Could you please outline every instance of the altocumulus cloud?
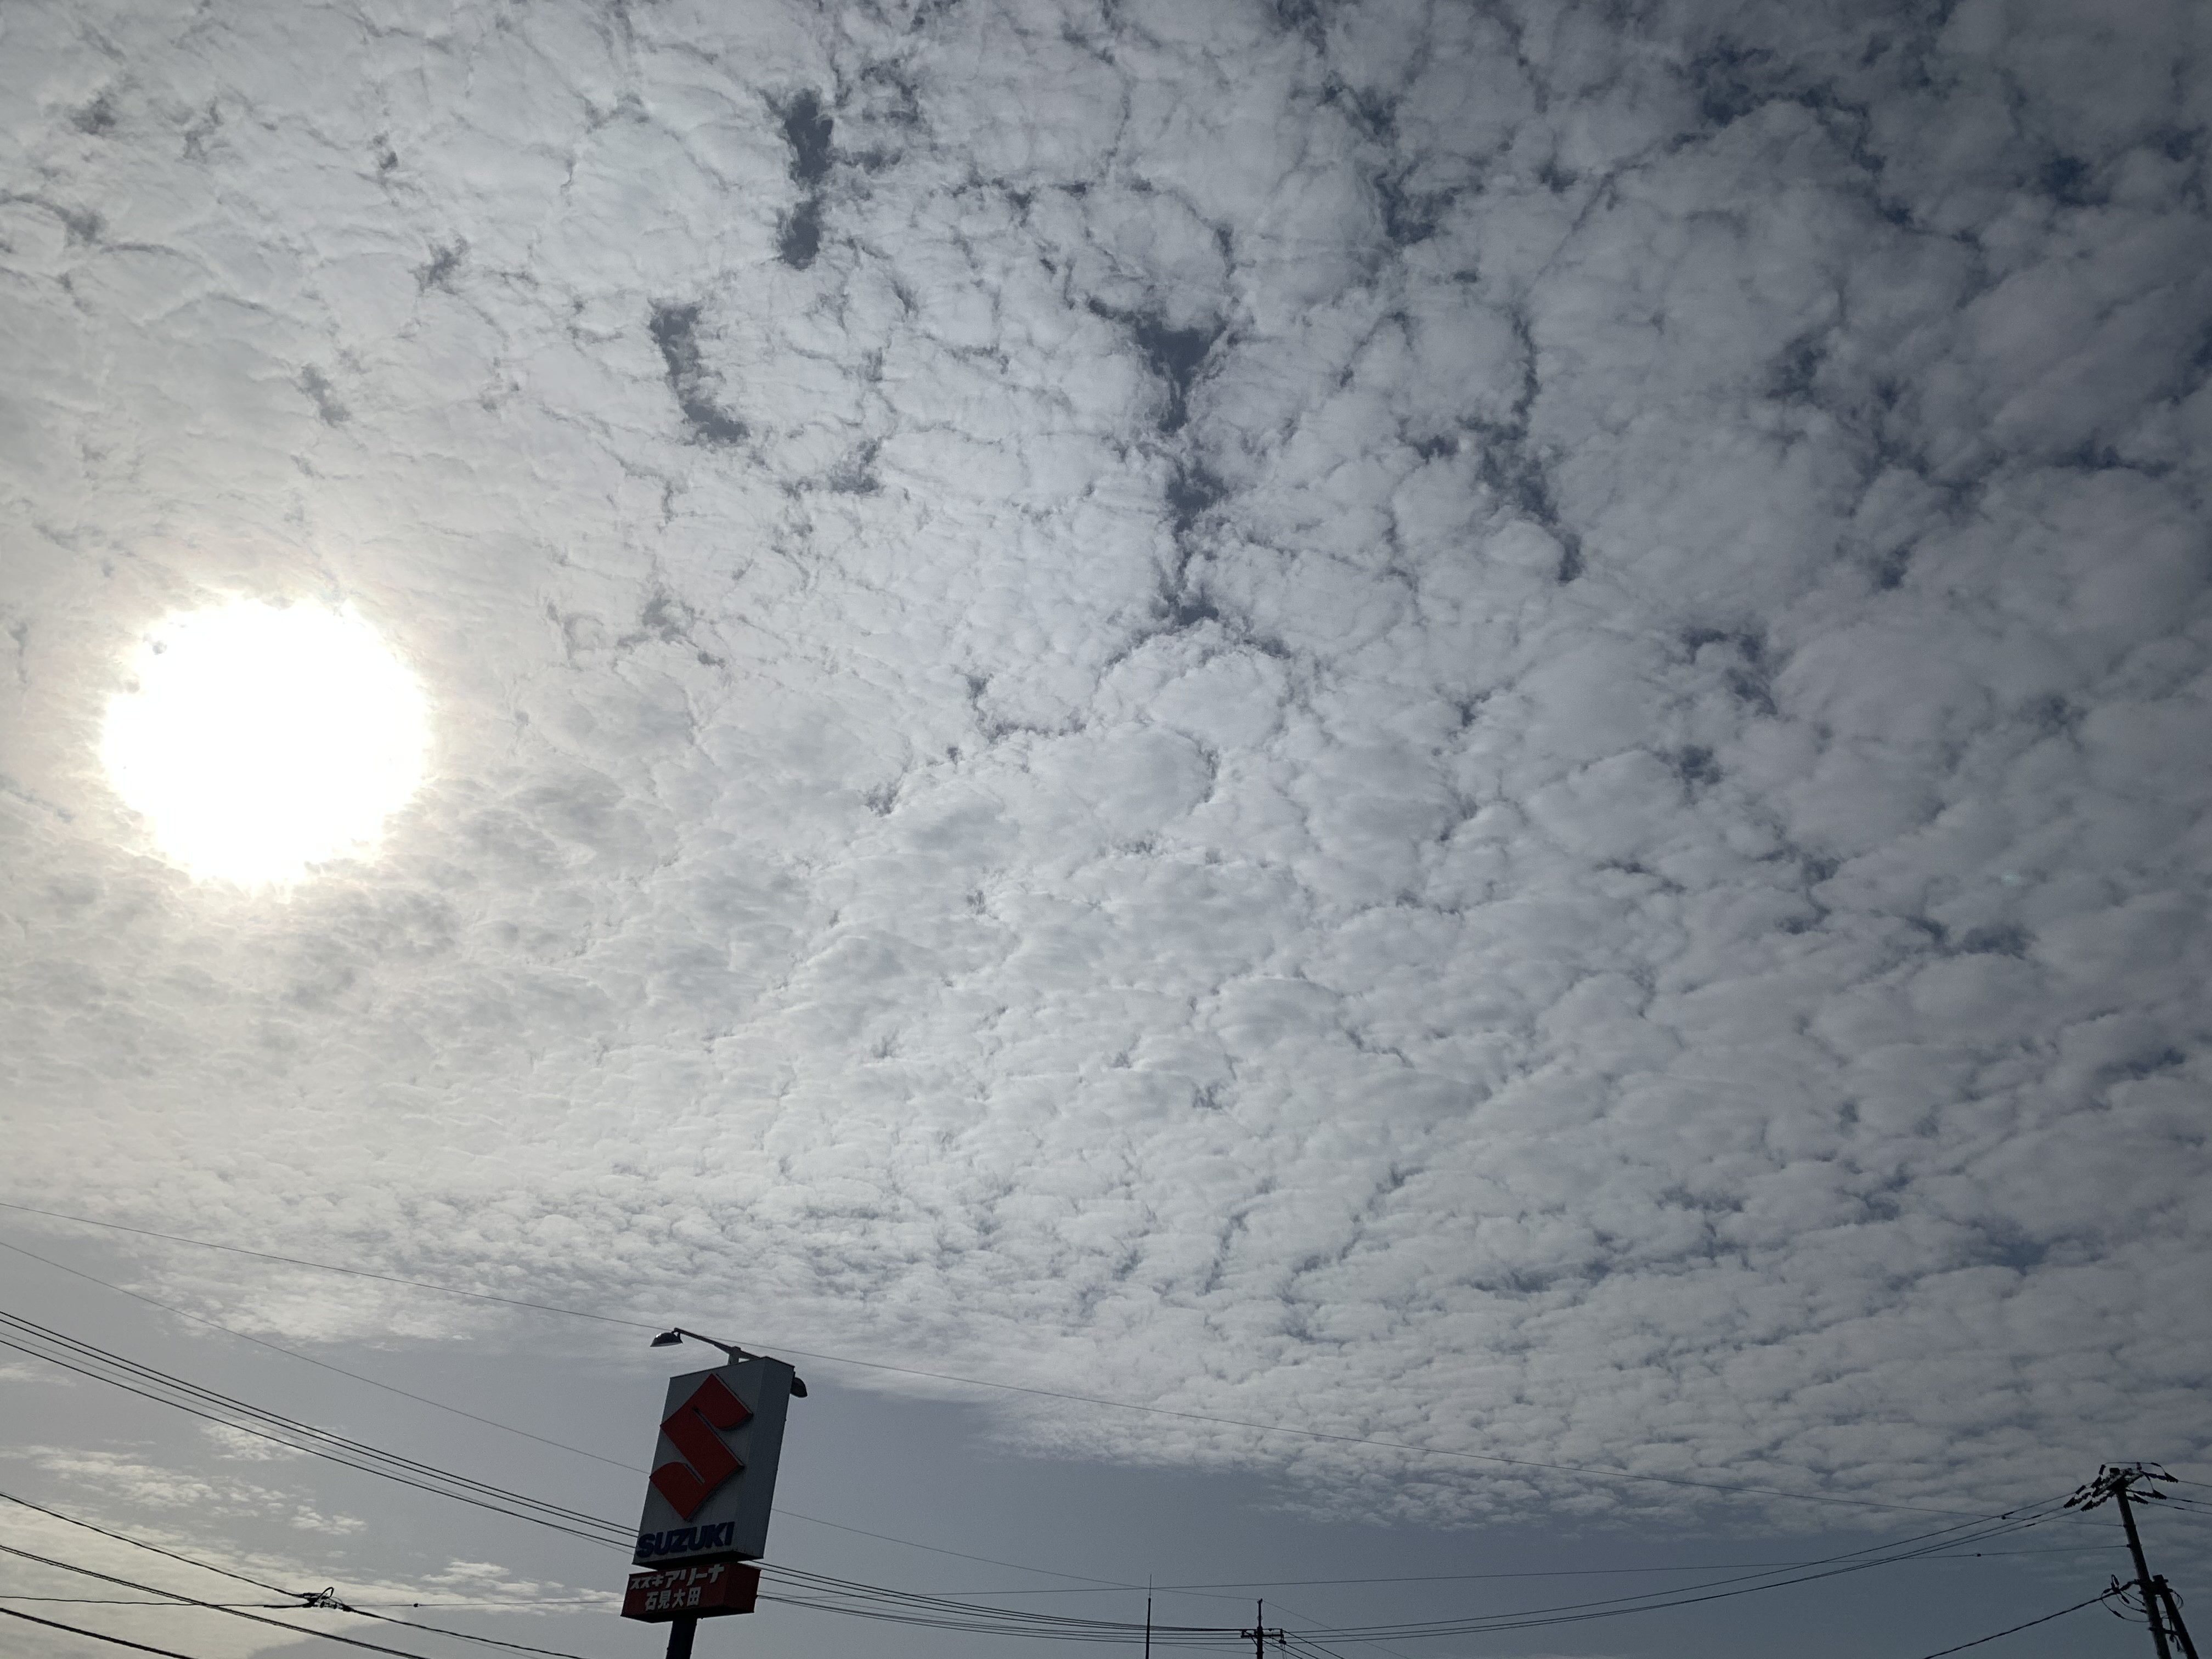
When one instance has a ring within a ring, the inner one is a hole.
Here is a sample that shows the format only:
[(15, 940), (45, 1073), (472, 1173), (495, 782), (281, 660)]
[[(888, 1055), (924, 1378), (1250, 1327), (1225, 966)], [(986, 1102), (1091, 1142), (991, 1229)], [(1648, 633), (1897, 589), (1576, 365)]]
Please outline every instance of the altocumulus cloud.
[[(0, 21), (5, 149), (4, 743), (9, 1191), (250, 1243), (611, 1306), (714, 1305), (733, 1327), (1034, 1382), (1479, 1451), (1951, 1502), (2063, 1487), (2114, 1446), (2199, 1447), (2206, 1324), (2207, 437), (2212, 435), (2208, 12), (2192, 4), (1163, 5), (307, 7), (23, 3)], [(369, 863), (252, 896), (171, 871), (96, 774), (98, 722), (133, 644), (166, 612), (238, 597), (354, 605), (417, 670), (434, 710), (434, 775)], [(1136, 1456), (1334, 1458), (1087, 1415), (1030, 1422), (1044, 1442)], [(254, 1316), (301, 1332), (388, 1316), (303, 1291)], [(1503, 1489), (1443, 1474), (1395, 1500), (1467, 1516)]]

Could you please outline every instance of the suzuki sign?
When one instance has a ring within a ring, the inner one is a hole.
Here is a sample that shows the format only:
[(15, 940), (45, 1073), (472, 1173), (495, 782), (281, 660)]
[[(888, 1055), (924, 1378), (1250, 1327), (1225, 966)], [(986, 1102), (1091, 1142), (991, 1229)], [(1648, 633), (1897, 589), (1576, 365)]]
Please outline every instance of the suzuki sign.
[(751, 1559), (764, 1554), (779, 1457), (793, 1380), (792, 1366), (765, 1357), (748, 1357), (715, 1370), (676, 1376), (669, 1384), (634, 1561), (663, 1570), (708, 1558)]

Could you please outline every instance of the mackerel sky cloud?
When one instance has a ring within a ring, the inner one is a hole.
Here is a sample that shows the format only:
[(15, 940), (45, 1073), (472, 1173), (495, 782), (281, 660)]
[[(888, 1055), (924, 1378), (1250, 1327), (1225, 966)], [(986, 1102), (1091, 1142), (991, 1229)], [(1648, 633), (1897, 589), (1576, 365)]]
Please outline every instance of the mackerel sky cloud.
[[(185, 4), (24, 2), (1, 14), (0, 868), (9, 1198), (235, 1243), (590, 1307), (677, 1309), (768, 1340), (1419, 1445), (1913, 1501), (2003, 1502), (2140, 1448), (2203, 1450), (2212, 629), (2209, 13), (2179, 0), (2106, 4), (1241, 5)], [(240, 600), (352, 610), (412, 669), (430, 711), (426, 781), (368, 855), (249, 891), (175, 868), (99, 769), (102, 720), (164, 617)], [(1675, 1505), (1670, 1489), (1547, 1484), (1210, 1427), (1009, 1407), (1015, 1444), (1354, 1480), (1328, 1502), (1433, 1522)], [(288, 1339), (460, 1336), (477, 1315), (282, 1275), (203, 1304)]]

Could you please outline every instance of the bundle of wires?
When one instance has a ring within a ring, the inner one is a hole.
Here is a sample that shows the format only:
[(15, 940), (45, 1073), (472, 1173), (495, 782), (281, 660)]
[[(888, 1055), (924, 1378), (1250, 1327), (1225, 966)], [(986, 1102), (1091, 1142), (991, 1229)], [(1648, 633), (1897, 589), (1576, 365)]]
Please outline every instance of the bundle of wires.
[(343, 1437), (135, 1361), (13, 1314), (0, 1311), (0, 1345), (243, 1433), (448, 1498), (628, 1551), (634, 1544), (635, 1530), (629, 1525), (538, 1499)]
[[(622, 1522), (535, 1498), (343, 1436), (134, 1360), (21, 1316), (0, 1311), (0, 1345), (225, 1426), (427, 1492), (505, 1515), (629, 1554), (635, 1530)], [(1375, 1644), (1478, 1634), (1617, 1617), (1753, 1594), (1978, 1545), (2042, 1523), (2067, 1513), (2055, 1498), (1996, 1516), (1975, 1516), (1904, 1540), (1832, 1557), (1634, 1595), (1447, 1619), (1283, 1633), (1284, 1643), (1313, 1648), (1318, 1635), (1336, 1645)], [(1249, 1627), (1146, 1625), (1130, 1621), (1042, 1613), (853, 1581), (764, 1561), (763, 1601), (848, 1616), (961, 1632), (1075, 1642), (1150, 1643), (1163, 1648), (1239, 1650), (1252, 1638)], [(301, 1599), (273, 1606), (325, 1607), (378, 1618), (323, 1592), (277, 1592)], [(212, 1609), (219, 1605), (93, 1572), (89, 1575), (180, 1602)], [(553, 1651), (441, 1630), (435, 1633), (538, 1653)], [(11, 1548), (7, 1552), (76, 1573), (90, 1570)], [(118, 1540), (172, 1554), (120, 1534), (106, 1533)]]

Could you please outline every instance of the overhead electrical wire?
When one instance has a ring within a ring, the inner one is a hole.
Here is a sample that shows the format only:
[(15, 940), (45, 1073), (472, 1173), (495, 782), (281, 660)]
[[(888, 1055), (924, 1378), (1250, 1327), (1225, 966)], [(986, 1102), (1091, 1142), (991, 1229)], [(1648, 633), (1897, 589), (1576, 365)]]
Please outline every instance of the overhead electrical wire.
[[(423, 1659), (422, 1656), (325, 1631), (260, 1616), (236, 1604), (210, 1601), (0, 1543), (0, 1553), (167, 1599), (165, 1603), (136, 1603), (132, 1605), (182, 1605), (244, 1618), (302, 1636), (411, 1659)], [(584, 1659), (584, 1656), (401, 1620), (350, 1606), (324, 1591), (278, 1606), (301, 1612), (328, 1609), (394, 1625), (405, 1629), (553, 1659)], [(253, 1604), (269, 1609), (272, 1604)]]
[[(634, 1473), (643, 1474), (636, 1466), (504, 1424), (256, 1337), (0, 1239), (0, 1247), (51, 1267), (253, 1345), (488, 1426)], [(1120, 1592), (1135, 1589), (1134, 1583), (1104, 1580), (949, 1549), (811, 1516), (786, 1507), (778, 1513), (792, 1518), (936, 1553), (1054, 1577), (1085, 1580), (1083, 1589), (1058, 1588), (1028, 1591), (967, 1591), (960, 1594), (1006, 1595)], [(1737, 1565), (1790, 1565), (1780, 1564), (1724, 1564), (1662, 1569), (1599, 1569), (1583, 1571), (1721, 1571)], [(1162, 1591), (1195, 1593), (1247, 1587), (1237, 1583), (1158, 1586)], [(1417, 1582), (1409, 1578), (1281, 1581), (1291, 1584)], [(1433, 1575), (1432, 1579), (1558, 1576), (1569, 1575), (1533, 1572), (1523, 1574)], [(1266, 1581), (1254, 1581), (1252, 1587), (1270, 1587)]]
[[(2, 1491), (0, 1498), (70, 1525), (197, 1569), (290, 1598), (286, 1603), (250, 1605), (274, 1609), (280, 1607), (324, 1607), (399, 1625), (404, 1627), (471, 1642), (536, 1653), (557, 1656), (557, 1659), (581, 1659), (555, 1650), (540, 1649), (408, 1620), (399, 1620), (336, 1599), (329, 1590), (311, 1593), (289, 1591), (252, 1577), (195, 1559)], [(228, 1610), (226, 1605), (191, 1598), (179, 1598), (174, 1592), (125, 1580), (110, 1579), (115, 1583), (174, 1601), (187, 1600), (198, 1606)], [(85, 1572), (88, 1570), (69, 1563), (53, 1562), (69, 1571)], [(310, 1636), (325, 1634), (301, 1627), (289, 1626)], [(607, 1598), (592, 1598), (602, 1606)], [(10, 1549), (10, 1553), (28, 1554)]]
[(380, 1389), (538, 1443), (635, 1473), (642, 1473), (634, 1464), (543, 1436), (421, 1395), (223, 1324), (219, 1322), (121, 1285), (0, 1238), (1, 1249), (240, 1340)]
[[(625, 1526), (374, 1448), (168, 1374), (17, 1316), (0, 1313), (0, 1329), (26, 1340), (0, 1340), (7, 1346), (181, 1409), (416, 1488), (548, 1526), (628, 1552), (631, 1533)], [(1611, 1617), (1759, 1592), (1995, 1540), (2061, 1514), (2055, 1501), (1995, 1516), (1979, 1516), (1893, 1544), (1872, 1546), (1837, 1557), (1664, 1590), (1492, 1614), (1322, 1632), (1334, 1642), (1377, 1643)], [(771, 1583), (763, 1599), (856, 1616), (983, 1633), (1043, 1636), (1072, 1640), (1121, 1640), (1144, 1627), (1125, 1621), (1037, 1613), (875, 1586), (764, 1562)], [(1164, 1645), (1215, 1646), (1225, 1638), (1220, 1626), (1154, 1626), (1155, 1640)]]
[(11, 1314), (0, 1310), (0, 1345), (230, 1428), (372, 1474), (599, 1542), (628, 1547), (635, 1530), (627, 1525), (526, 1496), (342, 1437), (194, 1383)]
[(1922, 1656), (1922, 1659), (1940, 1659), (2056, 1620), (2110, 1599), (2117, 1592), (2109, 1589), (2069, 1607), (2003, 1630)]
[[(507, 1424), (255, 1336), (2, 1239), (0, 1249), (254, 1346), (416, 1402), (520, 1437), (640, 1475), (647, 1472), (641, 1467)], [(1047, 1576), (1079, 1580), (1100, 1588), (1127, 1589), (1130, 1586), (949, 1548), (836, 1522), (784, 1505), (777, 1510), (780, 1516), (922, 1551)]]
[(55, 1620), (40, 1618), (13, 1608), (0, 1607), (0, 1616), (15, 1619), (143, 1653), (161, 1656), (161, 1659), (200, 1659), (199, 1656), (185, 1655), (170, 1649), (157, 1647)]
[[(644, 1473), (636, 1466), (507, 1425), (256, 1337), (0, 1239), (0, 1247), (65, 1273), (258, 1346), (441, 1411), (636, 1474)], [(1268, 1581), (1232, 1581), (1155, 1586), (1161, 1593), (1194, 1594), (1255, 1588), (1473, 1581), (1512, 1578), (1721, 1571), (1757, 1567), (1780, 1569), (1812, 1565), (1805, 1562), (1693, 1564), (1673, 1566), (1525, 1571), (1522, 1571)], [(954, 1550), (833, 1522), (782, 1507), (778, 1515), (933, 1553), (1053, 1577), (1084, 1580), (1080, 1586), (1018, 1590), (963, 1590), (950, 1594), (998, 1597), (1129, 1592), (1139, 1587), (1131, 1582), (1104, 1580)], [(2069, 1553), (2083, 1547), (2063, 1547), (2051, 1553)]]
[[(1887, 1546), (1875, 1546), (1809, 1565), (1829, 1565), (1830, 1571), (1784, 1577), (1771, 1572), (1638, 1595), (1537, 1607), (1423, 1625), (1320, 1630), (1331, 1642), (1372, 1644), (1416, 1637), (1518, 1628), (1615, 1616), (1744, 1595), (1878, 1565), (1956, 1546), (1962, 1532), (1990, 1537), (2038, 1523), (2057, 1511), (2054, 1501), (2005, 1515), (1937, 1529)], [(762, 1591), (762, 1600), (873, 1620), (974, 1633), (1097, 1642), (1139, 1640), (1146, 1627), (1131, 1621), (1030, 1613), (848, 1580), (763, 1562), (774, 1588)], [(112, 1539), (281, 1595), (295, 1594), (259, 1580), (0, 1492), (2, 1498)], [(1154, 1644), (1165, 1647), (1208, 1648), (1236, 1645), (1235, 1632), (1225, 1627), (1153, 1625)], [(528, 1651), (553, 1653), (396, 1619), (404, 1627)], [(155, 1587), (94, 1573), (124, 1587), (173, 1595)], [(324, 1601), (351, 1613), (365, 1611), (342, 1602)], [(179, 1595), (195, 1605), (218, 1605)]]
[[(1662, 1485), (1735, 1496), (1753, 1496), (1904, 1512), (1963, 1515), (1967, 1511), (1734, 1483), (1425, 1446), (1379, 1437), (1345, 1434), (1195, 1412), (860, 1358), (780, 1344), (764, 1344), (805, 1358), (919, 1378), (1332, 1443), (1374, 1447), (1424, 1455), (1595, 1479)], [(643, 1330), (659, 1330), (654, 1323), (534, 1300), (471, 1290), (101, 1220), (0, 1200), (0, 1208), (267, 1261), (479, 1301)]]
[[(142, 1596), (131, 1598), (42, 1595), (0, 1591), (0, 1601), (26, 1602), (78, 1605), (162, 1607), (174, 1605), (171, 1601)], [(295, 1602), (278, 1603), (210, 1603), (205, 1605), (225, 1607), (289, 1607), (301, 1605)]]
[[(1893, 1564), (1953, 1547), (1959, 1540), (1946, 1535), (1967, 1529), (1963, 1526), (1939, 1529), (1887, 1546), (1875, 1546), (1805, 1565), (1826, 1569), (1782, 1576), (1772, 1571), (1631, 1595), (1446, 1620), (1378, 1626), (1320, 1628), (1318, 1633), (1338, 1643), (1372, 1643), (1468, 1635), (1607, 1618), (1723, 1600)], [(2063, 1512), (2057, 1498), (1990, 1519), (1981, 1536), (1997, 1536), (2036, 1525)]]
[[(1811, 1560), (1753, 1563), (1695, 1563), (1663, 1565), (1570, 1569), (1533, 1569), (1462, 1573), (1139, 1584), (1118, 1581), (1078, 1588), (1058, 1587), (1015, 1589), (965, 1589), (950, 1594), (1000, 1596), (1027, 1596), (1118, 1593), (1141, 1590), (1159, 1594), (1192, 1594), (1243, 1589), (1303, 1588), (1450, 1583), (1574, 1577), (1623, 1576), (1677, 1572), (1720, 1571), (1762, 1567), (1778, 1570), (1817, 1564)], [(1978, 1559), (2041, 1554), (2079, 1554), (2092, 1550), (2124, 1548), (2124, 1544), (2115, 1543), (2045, 1547), (2018, 1550), (1941, 1553), (1913, 1558), (1929, 1560)]]
[(11, 1503), (61, 1522), (192, 1567), (281, 1595), (294, 1596), (295, 1593), (229, 1569), (221, 1568), (67, 1514), (4, 1491), (0, 1491), (0, 1501)]
[[(405, 1659), (424, 1659), (421, 1655), (330, 1632), (307, 1629), (241, 1608), (210, 1601), (131, 1580), (1, 1543), (0, 1553), (52, 1568), (166, 1597), (173, 1603), (198, 1607), (283, 1630), (291, 1634), (308, 1636)], [(563, 1659), (579, 1659), (574, 1656), (566, 1656)]]

